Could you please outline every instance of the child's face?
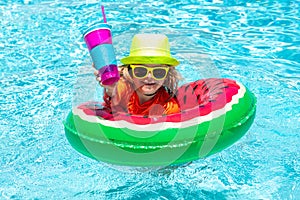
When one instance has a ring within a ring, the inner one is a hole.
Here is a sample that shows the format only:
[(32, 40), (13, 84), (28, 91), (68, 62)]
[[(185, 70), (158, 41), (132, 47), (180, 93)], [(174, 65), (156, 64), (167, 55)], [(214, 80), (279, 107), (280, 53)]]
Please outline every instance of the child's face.
[(152, 64), (146, 64), (148, 65), (143, 64), (145, 65), (132, 65), (131, 67), (132, 73), (132, 77), (137, 91), (145, 95), (150, 95), (155, 93), (163, 84), (167, 76), (169, 68), (168, 66)]

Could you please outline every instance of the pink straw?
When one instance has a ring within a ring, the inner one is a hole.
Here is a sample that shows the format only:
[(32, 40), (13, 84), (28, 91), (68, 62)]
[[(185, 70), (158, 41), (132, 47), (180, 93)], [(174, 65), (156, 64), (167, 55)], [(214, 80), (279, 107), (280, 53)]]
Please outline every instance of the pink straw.
[(104, 10), (104, 6), (103, 5), (101, 6), (103, 19), (104, 23), (107, 23), (106, 16)]

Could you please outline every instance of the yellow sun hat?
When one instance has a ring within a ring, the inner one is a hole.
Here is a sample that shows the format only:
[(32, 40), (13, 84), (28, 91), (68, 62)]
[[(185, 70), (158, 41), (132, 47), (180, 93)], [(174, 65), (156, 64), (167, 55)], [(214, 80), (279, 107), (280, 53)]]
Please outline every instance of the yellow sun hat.
[(129, 56), (122, 59), (120, 60), (124, 64), (164, 64), (174, 66), (178, 65), (180, 63), (176, 59), (171, 56), (170, 49), (169, 41), (167, 36), (162, 34), (138, 34), (133, 37)]

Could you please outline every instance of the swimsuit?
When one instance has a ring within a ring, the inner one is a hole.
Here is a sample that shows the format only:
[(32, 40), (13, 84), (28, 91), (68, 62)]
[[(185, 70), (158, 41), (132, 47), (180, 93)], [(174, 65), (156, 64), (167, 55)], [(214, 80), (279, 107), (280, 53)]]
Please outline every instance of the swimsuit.
[(114, 93), (113, 97), (108, 96), (105, 91), (104, 96), (104, 107), (111, 112), (127, 112), (134, 115), (144, 115), (148, 116), (168, 114), (178, 113), (180, 110), (176, 98), (170, 96), (164, 87), (159, 88), (155, 95), (149, 100), (141, 104), (140, 104), (138, 95), (131, 84), (123, 79), (121, 79), (118, 83), (116, 90)]

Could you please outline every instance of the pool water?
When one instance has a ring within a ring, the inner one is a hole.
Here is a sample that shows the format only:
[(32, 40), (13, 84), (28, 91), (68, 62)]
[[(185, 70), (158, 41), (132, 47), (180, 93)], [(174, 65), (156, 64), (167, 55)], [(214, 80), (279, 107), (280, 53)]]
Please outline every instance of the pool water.
[(73, 105), (90, 100), (101, 100), (102, 90), (95, 81), (88, 51), (82, 38), (82, 30), (101, 19), (100, 1), (92, 0), (81, 1), (69, 0), (15, 0), (1, 0), (0, 5), (1, 24), (0, 29), (0, 153), (0, 199), (219, 199), (299, 199), (300, 195), (300, 61), (300, 13), (300, 4), (298, 0), (273, 1), (269, 0), (253, 1), (230, 0), (172, 1), (106, 1), (102, 3), (106, 9), (107, 20), (112, 26), (114, 46), (118, 60), (127, 55), (133, 35), (139, 33), (165, 33), (169, 37), (172, 53), (182, 64), (177, 68), (185, 78), (184, 83), (207, 77), (225, 77), (234, 79), (245, 84), (257, 97), (257, 116), (253, 125), (244, 137), (231, 147), (219, 153), (184, 166), (157, 170), (147, 170), (112, 166), (92, 160), (76, 152), (69, 144), (65, 137), (62, 123)]

